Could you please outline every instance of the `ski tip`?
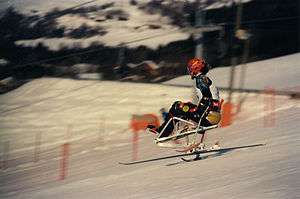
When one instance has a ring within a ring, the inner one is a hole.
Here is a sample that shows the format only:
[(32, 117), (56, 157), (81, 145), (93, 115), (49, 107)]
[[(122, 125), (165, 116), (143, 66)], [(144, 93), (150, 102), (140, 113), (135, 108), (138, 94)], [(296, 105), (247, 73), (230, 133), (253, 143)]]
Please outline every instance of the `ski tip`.
[[(262, 146), (266, 146), (267, 144), (267, 142), (262, 143), (256, 144), (256, 146), (259, 146), (257, 147)], [(255, 146), (255, 145), (254, 145), (254, 146)]]
[(130, 163), (122, 162), (118, 162), (118, 164), (123, 165), (130, 165)]

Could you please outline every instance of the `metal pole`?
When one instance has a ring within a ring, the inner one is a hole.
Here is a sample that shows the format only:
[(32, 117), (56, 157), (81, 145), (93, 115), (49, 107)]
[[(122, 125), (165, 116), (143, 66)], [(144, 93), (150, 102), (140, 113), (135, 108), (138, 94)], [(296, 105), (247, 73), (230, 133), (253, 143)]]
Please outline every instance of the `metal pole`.
[[(230, 77), (229, 86), (230, 89), (228, 98), (228, 102), (231, 103), (233, 90), (232, 90), (234, 85), (235, 73), (235, 67), (237, 64), (237, 58), (236, 51), (238, 47), (236, 43), (235, 42), (233, 49), (233, 55), (231, 63)], [(242, 15), (243, 8), (243, 4), (239, 1), (237, 3), (237, 9), (236, 22), (235, 33), (237, 32), (241, 25)]]
[[(201, 31), (196, 34), (196, 39), (195, 37), (196, 42), (195, 57), (199, 57), (197, 58), (203, 57), (203, 33)], [(198, 28), (203, 26), (204, 24), (204, 18), (203, 7), (201, 6), (199, 6), (200, 4), (198, 0), (198, 5), (195, 15), (195, 27)]]
[(124, 77), (126, 68), (125, 65), (126, 64), (125, 61), (125, 46), (123, 43), (119, 45), (120, 49), (119, 48), (118, 62), (117, 71), (118, 79), (120, 79)]
[[(248, 59), (249, 53), (250, 44), (250, 40), (249, 38), (245, 40), (244, 48), (244, 52), (243, 55), (241, 68), (240, 75), (239, 89), (241, 90), (245, 88), (244, 87), (246, 76), (247, 65), (246, 64)], [(240, 93), (239, 96), (237, 112), (240, 112), (243, 101), (242, 97), (242, 93)]]
[(240, 81), (239, 85), (239, 89), (243, 89), (244, 88), (245, 80), (246, 76), (247, 64), (246, 65), (249, 55), (250, 44), (250, 40), (249, 38), (245, 41), (244, 52), (242, 62), (241, 70)]
[(229, 89), (228, 103), (231, 103), (233, 90), (233, 86), (235, 78), (235, 67), (237, 63), (237, 57), (235, 56), (233, 57), (232, 58), (231, 63), (230, 74)]
[(242, 15), (243, 9), (243, 5), (240, 0), (239, 2), (238, 0), (237, 5), (237, 10), (236, 25), (236, 30), (235, 28), (236, 32), (240, 27), (241, 25)]

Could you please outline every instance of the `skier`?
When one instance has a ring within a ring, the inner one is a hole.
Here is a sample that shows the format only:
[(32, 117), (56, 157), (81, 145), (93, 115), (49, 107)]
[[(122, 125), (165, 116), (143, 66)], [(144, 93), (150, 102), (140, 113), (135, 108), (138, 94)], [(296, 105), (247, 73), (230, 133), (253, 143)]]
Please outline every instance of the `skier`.
[[(185, 119), (194, 121), (198, 123), (203, 114), (202, 120), (200, 125), (205, 127), (217, 124), (219, 123), (221, 116), (220, 112), (221, 106), (218, 89), (214, 86), (210, 78), (206, 76), (210, 68), (210, 66), (206, 63), (204, 59), (200, 58), (192, 58), (188, 63), (187, 68), (192, 80), (194, 80), (196, 92), (198, 100), (198, 104), (197, 105), (190, 102), (185, 102), (177, 101), (173, 103), (166, 117), (164, 123), (160, 127), (156, 128), (153, 126), (148, 126), (149, 131), (156, 134), (160, 134), (160, 133), (165, 127), (170, 118), (177, 117)], [(170, 135), (173, 131), (174, 125), (171, 121), (159, 138), (166, 137)]]

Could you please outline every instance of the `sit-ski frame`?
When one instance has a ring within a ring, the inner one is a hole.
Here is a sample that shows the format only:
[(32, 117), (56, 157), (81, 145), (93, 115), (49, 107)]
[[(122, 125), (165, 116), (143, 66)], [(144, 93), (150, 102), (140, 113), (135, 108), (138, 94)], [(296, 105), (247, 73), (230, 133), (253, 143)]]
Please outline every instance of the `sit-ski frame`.
[[(172, 140), (177, 140), (194, 134), (195, 135), (193, 145), (195, 142), (197, 132), (199, 134), (200, 134), (204, 133), (206, 130), (210, 130), (218, 127), (218, 125), (214, 125), (207, 127), (200, 126), (203, 116), (204, 116), (208, 109), (208, 106), (202, 115), (197, 126), (195, 122), (188, 121), (181, 118), (175, 117), (170, 118), (166, 125), (165, 126), (159, 134), (155, 140), (156, 145), (157, 144), (166, 142)], [(160, 137), (163, 133), (167, 127), (171, 122), (173, 122), (174, 128), (174, 132), (176, 132), (176, 134), (171, 136), (165, 137), (160, 138)], [(175, 121), (179, 121), (177, 123), (180, 121), (188, 125), (191, 125), (192, 128), (196, 128), (182, 133), (181, 132), (186, 129), (177, 129), (177, 126)], [(201, 142), (203, 141), (202, 139)]]

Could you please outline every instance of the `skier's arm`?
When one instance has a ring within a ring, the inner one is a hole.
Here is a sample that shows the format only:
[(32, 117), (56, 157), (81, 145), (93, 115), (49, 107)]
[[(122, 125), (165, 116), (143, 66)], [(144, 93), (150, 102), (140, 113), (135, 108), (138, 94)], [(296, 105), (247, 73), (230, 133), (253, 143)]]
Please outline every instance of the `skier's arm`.
[(208, 77), (204, 76), (201, 76), (196, 78), (196, 87), (201, 91), (203, 98), (207, 98), (211, 99), (212, 98), (212, 94), (209, 88), (209, 87), (212, 83), (210, 79)]

